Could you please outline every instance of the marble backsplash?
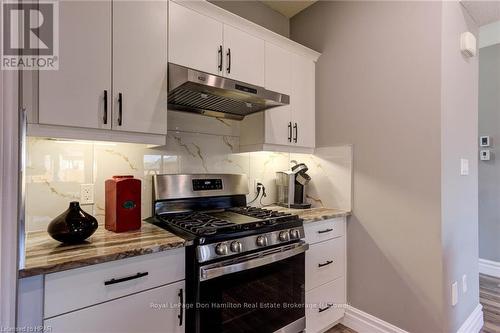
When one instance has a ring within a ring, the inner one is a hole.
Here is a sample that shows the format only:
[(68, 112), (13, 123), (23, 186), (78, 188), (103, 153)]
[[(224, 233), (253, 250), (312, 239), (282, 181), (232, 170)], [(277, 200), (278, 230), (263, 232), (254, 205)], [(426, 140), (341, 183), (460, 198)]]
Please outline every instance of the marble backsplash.
[(70, 141), (31, 137), (27, 140), (26, 197), (26, 231), (45, 230), (51, 220), (66, 209), (70, 201), (80, 201), (80, 184), (94, 184), (94, 205), (82, 205), (83, 209), (97, 218), (100, 223), (104, 223), (104, 181), (114, 175), (132, 175), (142, 180), (142, 218), (150, 217), (151, 211), (152, 175), (162, 173), (246, 173), (249, 178), (251, 192), (248, 196), (249, 200), (254, 197), (253, 188), (256, 179), (265, 185), (268, 196), (264, 198), (262, 204), (270, 204), (276, 202), (275, 172), (288, 169), (292, 160), (307, 163), (312, 180), (307, 192), (308, 200), (316, 207), (329, 207), (351, 210), (351, 191), (352, 147), (346, 146), (317, 148), (314, 155), (270, 152), (238, 153), (239, 140), (237, 136), (170, 131), (165, 146), (151, 148), (143, 144), (116, 143), (85, 141)]

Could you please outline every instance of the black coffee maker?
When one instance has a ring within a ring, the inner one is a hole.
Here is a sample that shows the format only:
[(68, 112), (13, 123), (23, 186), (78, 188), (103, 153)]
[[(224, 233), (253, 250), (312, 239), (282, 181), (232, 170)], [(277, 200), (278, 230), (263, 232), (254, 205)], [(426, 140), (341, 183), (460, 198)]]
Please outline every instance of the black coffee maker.
[(280, 171), (276, 173), (277, 177), (276, 181), (278, 193), (278, 204), (284, 207), (302, 209), (310, 208), (311, 204), (306, 202), (306, 187), (312, 178), (307, 174), (308, 168), (304, 163), (298, 163), (291, 161), (296, 163), (290, 170), (284, 171)]

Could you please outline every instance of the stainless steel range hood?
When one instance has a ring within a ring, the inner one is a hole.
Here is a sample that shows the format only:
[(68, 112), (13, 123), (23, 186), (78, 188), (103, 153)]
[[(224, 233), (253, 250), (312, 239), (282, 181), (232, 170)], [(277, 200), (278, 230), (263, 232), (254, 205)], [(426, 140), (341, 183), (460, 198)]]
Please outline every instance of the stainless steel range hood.
[(213, 75), (170, 63), (168, 65), (168, 103), (169, 109), (183, 111), (194, 112), (209, 116), (220, 117), (241, 120), (247, 115), (274, 107), (289, 104), (290, 97), (287, 95), (267, 90), (261, 87), (248, 84), (219, 76)]

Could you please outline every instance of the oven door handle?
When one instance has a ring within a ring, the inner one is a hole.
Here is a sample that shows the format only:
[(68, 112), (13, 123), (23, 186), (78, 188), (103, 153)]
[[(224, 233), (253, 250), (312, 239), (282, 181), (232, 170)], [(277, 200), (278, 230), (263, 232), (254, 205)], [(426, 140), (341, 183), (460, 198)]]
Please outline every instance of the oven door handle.
[(209, 267), (200, 267), (200, 281), (204, 281), (225, 275), (243, 271), (277, 262), (291, 257), (305, 252), (309, 248), (309, 244), (303, 242), (295, 247), (285, 250), (275, 249), (272, 253), (241, 262), (236, 263), (223, 266)]

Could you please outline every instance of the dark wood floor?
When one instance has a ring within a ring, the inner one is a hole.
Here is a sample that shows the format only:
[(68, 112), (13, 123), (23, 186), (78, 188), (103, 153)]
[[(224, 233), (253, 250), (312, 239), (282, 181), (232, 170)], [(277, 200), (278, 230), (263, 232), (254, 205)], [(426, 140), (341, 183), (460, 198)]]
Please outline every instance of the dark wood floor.
[(500, 279), (486, 275), (480, 274), (480, 301), (483, 307), (484, 319), (484, 325), (482, 331), (484, 333), (500, 333)]
[(341, 324), (338, 324), (329, 330), (324, 333), (357, 333), (357, 332)]

